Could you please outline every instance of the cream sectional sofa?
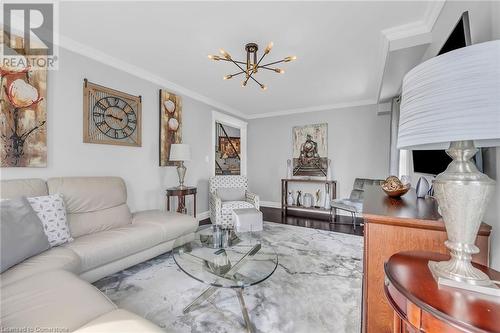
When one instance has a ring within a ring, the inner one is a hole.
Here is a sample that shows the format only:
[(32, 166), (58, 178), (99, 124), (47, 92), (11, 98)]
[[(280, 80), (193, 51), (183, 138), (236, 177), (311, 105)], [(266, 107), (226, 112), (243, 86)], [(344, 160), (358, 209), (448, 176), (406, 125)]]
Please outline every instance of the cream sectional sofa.
[(124, 181), (116, 177), (68, 177), (64, 178), (52, 178), (47, 181), (35, 179), (1, 180), (0, 197), (5, 199), (23, 196), (41, 196), (49, 194), (62, 193), (65, 203), (70, 231), (74, 241), (47, 250), (12, 267), (0, 275), (1, 289), (1, 325), (2, 330), (27, 328), (40, 329), (46, 328), (82, 332), (156, 332), (161, 331), (158, 327), (146, 320), (125, 310), (119, 309), (103, 294), (89, 283), (171, 250), (175, 239), (182, 237), (186, 242), (191, 240), (198, 225), (195, 219), (187, 215), (153, 210), (131, 213), (126, 203), (127, 195)]

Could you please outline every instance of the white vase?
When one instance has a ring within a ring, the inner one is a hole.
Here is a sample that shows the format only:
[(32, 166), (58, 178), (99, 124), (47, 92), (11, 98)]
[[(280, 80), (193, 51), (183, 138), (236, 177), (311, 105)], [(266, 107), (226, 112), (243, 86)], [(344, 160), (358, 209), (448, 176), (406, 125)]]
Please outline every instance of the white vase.
[(331, 161), (331, 159), (328, 159), (327, 173), (326, 178), (327, 181), (331, 181), (332, 179)]
[(329, 210), (331, 209), (330, 194), (330, 186), (329, 184), (325, 184), (325, 190), (324, 207), (325, 209)]
[(292, 177), (292, 164), (290, 159), (288, 159), (287, 162), (287, 179), (291, 179)]
[(290, 206), (294, 204), (294, 201), (292, 191), (290, 191), (288, 192), (287, 201), (287, 205), (289, 205)]

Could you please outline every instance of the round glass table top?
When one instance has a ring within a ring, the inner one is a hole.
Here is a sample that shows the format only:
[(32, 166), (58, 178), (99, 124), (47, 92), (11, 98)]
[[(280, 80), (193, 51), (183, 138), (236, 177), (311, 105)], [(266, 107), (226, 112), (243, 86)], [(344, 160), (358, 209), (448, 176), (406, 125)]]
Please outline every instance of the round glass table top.
[(182, 245), (183, 240), (177, 239), (174, 244), (173, 256), (176, 263), (181, 270), (196, 280), (215, 287), (236, 288), (242, 288), (257, 284), (265, 280), (273, 274), (278, 264), (278, 255), (271, 246), (261, 243), (256, 235), (244, 234), (237, 235), (233, 233), (226, 239), (228, 246), (222, 247), (214, 246), (214, 241), (217, 237), (212, 226), (201, 227), (195, 234), (194, 240)]

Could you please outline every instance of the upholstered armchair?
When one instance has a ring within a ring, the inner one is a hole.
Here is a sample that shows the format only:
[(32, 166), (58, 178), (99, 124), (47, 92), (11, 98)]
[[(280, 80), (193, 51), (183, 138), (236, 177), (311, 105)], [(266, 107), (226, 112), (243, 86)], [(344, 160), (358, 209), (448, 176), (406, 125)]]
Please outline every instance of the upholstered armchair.
[(353, 185), (353, 189), (348, 199), (338, 199), (332, 200), (331, 205), (332, 209), (336, 215), (337, 209), (345, 211), (351, 214), (352, 218), (353, 224), (354, 229), (356, 229), (356, 214), (361, 214), (363, 210), (363, 204), (364, 190), (367, 185), (381, 185), (384, 181), (384, 180), (357, 178), (356, 178)]
[(246, 176), (229, 176), (214, 176), (209, 179), (209, 192), (210, 218), (213, 224), (219, 225), (225, 228), (233, 228), (232, 215), (233, 209), (244, 208), (254, 208), (259, 209), (259, 196), (248, 191), (248, 182)]

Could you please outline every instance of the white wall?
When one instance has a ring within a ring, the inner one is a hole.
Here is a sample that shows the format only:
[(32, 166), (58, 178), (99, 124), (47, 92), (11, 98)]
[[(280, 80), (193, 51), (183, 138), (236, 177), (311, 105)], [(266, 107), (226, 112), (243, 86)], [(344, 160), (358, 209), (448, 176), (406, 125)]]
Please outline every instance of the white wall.
[[(65, 50), (60, 50), (59, 71), (49, 71), (48, 82), (48, 168), (2, 168), (1, 179), (37, 177), (42, 178), (61, 176), (104, 176), (111, 175), (124, 177), (128, 190), (128, 202), (132, 210), (164, 208), (164, 190), (168, 187), (178, 185), (177, 175), (175, 167), (158, 167), (159, 136), (158, 95), (159, 86), (103, 64)], [(82, 90), (84, 77), (94, 82), (136, 95), (142, 95), (142, 147), (128, 147), (107, 145), (87, 144), (82, 143)], [(198, 212), (207, 211), (209, 166), (208, 161), (211, 139), (211, 112), (213, 108), (183, 96), (183, 141), (191, 145), (192, 153), (192, 161), (186, 163), (187, 169), (186, 184), (198, 186)]]
[(300, 125), (328, 122), (328, 156), (332, 161), (332, 176), (338, 183), (337, 197), (349, 197), (355, 177), (374, 178), (386, 178), (389, 166), (389, 135), (390, 117), (387, 115), (377, 116), (377, 105), (366, 106), (290, 115), (249, 120), (248, 129), (248, 172), (250, 189), (260, 195), (262, 201), (280, 202), (281, 179), (286, 177), (286, 161), (292, 157), (292, 127)]

